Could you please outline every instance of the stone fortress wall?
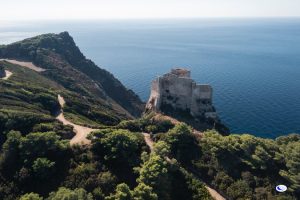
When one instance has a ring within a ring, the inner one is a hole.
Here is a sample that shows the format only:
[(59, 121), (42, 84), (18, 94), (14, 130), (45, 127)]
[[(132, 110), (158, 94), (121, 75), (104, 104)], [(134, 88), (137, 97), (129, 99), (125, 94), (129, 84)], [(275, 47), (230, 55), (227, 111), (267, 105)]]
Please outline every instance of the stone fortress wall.
[(212, 118), (216, 119), (217, 115), (214, 108), (212, 104), (212, 93), (213, 91), (210, 85), (197, 84), (190, 76), (190, 71), (182, 68), (175, 68), (168, 73), (158, 77), (152, 82), (151, 94), (148, 102), (145, 108), (149, 110), (161, 111), (161, 106), (171, 106), (173, 109), (178, 110), (189, 111), (190, 114), (195, 117), (201, 117)]

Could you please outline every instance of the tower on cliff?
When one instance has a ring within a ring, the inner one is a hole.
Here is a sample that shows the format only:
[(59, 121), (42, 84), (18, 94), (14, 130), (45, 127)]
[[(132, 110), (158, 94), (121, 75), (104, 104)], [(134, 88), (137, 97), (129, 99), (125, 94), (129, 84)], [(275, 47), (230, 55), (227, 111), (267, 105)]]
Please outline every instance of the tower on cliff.
[(212, 97), (213, 91), (211, 86), (206, 84), (197, 84), (190, 76), (190, 71), (186, 69), (182, 68), (174, 68), (168, 73), (158, 77), (152, 82), (151, 92), (150, 97), (146, 106), (146, 110), (162, 111), (166, 109), (170, 110), (187, 112), (194, 117), (201, 117), (210, 118), (215, 120), (218, 118), (212, 103)]

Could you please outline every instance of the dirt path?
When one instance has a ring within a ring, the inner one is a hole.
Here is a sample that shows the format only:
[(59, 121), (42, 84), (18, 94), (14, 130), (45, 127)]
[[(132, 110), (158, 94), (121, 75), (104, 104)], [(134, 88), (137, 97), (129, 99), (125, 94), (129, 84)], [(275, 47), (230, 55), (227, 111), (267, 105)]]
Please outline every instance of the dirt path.
[(19, 61), (11, 59), (0, 59), (0, 61), (6, 61), (13, 64), (20, 65), (20, 66), (28, 68), (37, 72), (41, 72), (46, 71), (45, 69), (38, 67), (31, 62), (27, 62)]
[(144, 135), (144, 139), (147, 145), (150, 149), (151, 153), (153, 151), (153, 147), (154, 143), (150, 136), (150, 134), (146, 133), (143, 132), (142, 134)]
[(222, 196), (217, 192), (217, 191), (213, 189), (208, 186), (205, 186), (208, 191), (212, 197), (216, 200), (227, 200)]
[[(227, 200), (215, 190), (212, 188), (206, 185), (205, 186), (206, 188), (212, 197), (216, 200)], [(147, 145), (150, 149), (151, 153), (153, 151), (154, 143), (155, 142), (151, 139), (150, 134), (146, 133), (143, 132), (142, 134), (144, 135), (144, 139)], [(171, 159), (168, 157), (166, 157), (167, 161), (170, 162), (171, 162)]]
[(91, 143), (91, 141), (86, 138), (89, 133), (96, 130), (97, 129), (93, 129), (75, 124), (64, 118), (63, 109), (65, 102), (65, 101), (62, 96), (58, 95), (58, 100), (61, 107), (61, 109), (56, 118), (57, 119), (63, 123), (65, 125), (69, 125), (73, 126), (73, 129), (76, 134), (70, 141), (71, 146), (72, 145), (77, 144), (82, 144), (82, 145)]
[(7, 70), (5, 70), (5, 77), (4, 77), (0, 79), (6, 80), (12, 76), (13, 74), (13, 73)]

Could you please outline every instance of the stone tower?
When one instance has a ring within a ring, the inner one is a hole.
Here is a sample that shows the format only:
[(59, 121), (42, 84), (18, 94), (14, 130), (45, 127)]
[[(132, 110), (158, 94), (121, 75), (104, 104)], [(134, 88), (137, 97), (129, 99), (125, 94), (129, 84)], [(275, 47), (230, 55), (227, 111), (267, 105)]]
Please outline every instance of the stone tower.
[(175, 68), (168, 73), (158, 77), (152, 82), (151, 92), (149, 100), (145, 108), (148, 110), (162, 111), (165, 107), (171, 108), (175, 110), (181, 111), (185, 111), (189, 112), (192, 116), (197, 117), (201, 117), (217, 119), (217, 115), (213, 106), (212, 101), (212, 95), (213, 91), (211, 85), (198, 84), (193, 80), (191, 79), (189, 70), (181, 68)]

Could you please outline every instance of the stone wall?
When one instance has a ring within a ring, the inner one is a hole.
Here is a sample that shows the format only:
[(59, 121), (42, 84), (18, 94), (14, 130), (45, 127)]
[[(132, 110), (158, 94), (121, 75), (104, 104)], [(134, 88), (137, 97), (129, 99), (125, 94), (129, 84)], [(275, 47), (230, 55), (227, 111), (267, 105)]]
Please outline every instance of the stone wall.
[(214, 108), (212, 104), (212, 93), (213, 91), (211, 86), (209, 85), (201, 85), (195, 84), (193, 88), (193, 92), (191, 106), (191, 114), (194, 116), (198, 116), (205, 115), (206, 112), (214, 112)]
[(191, 100), (192, 94), (192, 80), (189, 78), (178, 77), (174, 75), (169, 75), (171, 76), (164, 76), (160, 78), (161, 94), (161, 100), (163, 104), (169, 104), (173, 106), (175, 108), (185, 110), (190, 109)]
[(146, 110), (152, 110), (159, 111), (160, 106), (161, 102), (161, 96), (160, 92), (161, 90), (161, 86), (159, 82), (160, 82), (160, 77), (158, 77), (158, 78), (152, 81), (151, 87), (151, 91), (149, 99), (147, 104), (146, 105)]

